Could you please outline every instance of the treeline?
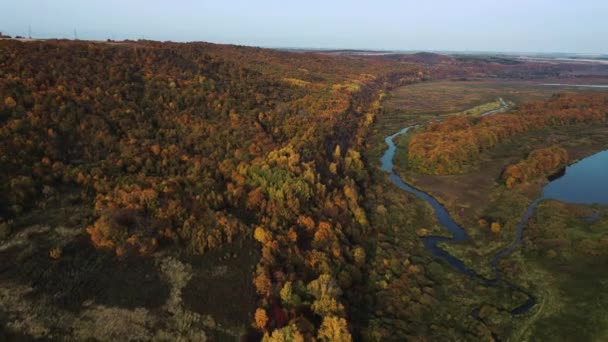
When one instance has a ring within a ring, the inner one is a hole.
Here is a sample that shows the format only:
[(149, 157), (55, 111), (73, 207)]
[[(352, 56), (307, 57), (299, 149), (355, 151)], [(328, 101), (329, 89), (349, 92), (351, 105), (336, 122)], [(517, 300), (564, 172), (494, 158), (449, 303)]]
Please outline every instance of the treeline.
[(507, 166), (503, 173), (502, 177), (505, 182), (505, 184), (509, 189), (518, 184), (524, 183), (540, 176), (547, 175), (551, 172), (554, 172), (557, 168), (565, 166), (570, 161), (566, 150), (558, 146), (550, 146), (552, 147), (537, 149), (533, 151), (524, 159), (517, 163)]
[(598, 123), (606, 121), (608, 113), (608, 95), (602, 94), (567, 94), (555, 96), (547, 101), (537, 101), (524, 104), (513, 113), (479, 117), (458, 117), (450, 118), (442, 122), (433, 122), (421, 132), (411, 138), (408, 147), (408, 163), (415, 170), (422, 173), (441, 175), (460, 173), (464, 171), (478, 160), (481, 152), (520, 133), (545, 127), (564, 126), (585, 123)]

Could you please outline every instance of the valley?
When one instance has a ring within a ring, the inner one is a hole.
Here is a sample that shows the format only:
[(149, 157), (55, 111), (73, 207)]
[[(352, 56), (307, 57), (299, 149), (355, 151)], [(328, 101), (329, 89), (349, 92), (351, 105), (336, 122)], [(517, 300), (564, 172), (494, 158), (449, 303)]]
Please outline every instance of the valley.
[[(562, 171), (570, 178), (567, 166), (608, 149), (608, 95), (602, 87), (555, 87), (542, 84), (606, 85), (603, 66), (577, 63), (535, 63), (494, 56), (476, 58), (428, 53), (404, 54), (375, 54), (326, 51), (290, 51), (206, 43), (140, 41), (2, 40), (0, 44), (0, 259), (0, 339), (144, 340), (383, 341), (534, 341), (575, 334), (576, 326), (585, 326), (588, 340), (602, 338), (607, 325), (591, 297), (603, 303), (601, 270), (606, 240), (606, 204), (572, 204), (560, 197), (541, 201), (520, 226), (525, 210)], [(573, 319), (585, 310), (593, 320)]]
[[(571, 195), (577, 186), (573, 183), (570, 190), (554, 190), (549, 180), (542, 178), (511, 189), (500, 183), (502, 174), (507, 166), (536, 148), (552, 144), (563, 146), (572, 160), (583, 160), (574, 165), (583, 165), (597, 159), (593, 164), (600, 174), (608, 165), (598, 159), (601, 154), (593, 155), (608, 148), (605, 124), (591, 126), (578, 124), (574, 126), (535, 130), (482, 152), (478, 163), (461, 174), (451, 175), (423, 175), (408, 166), (408, 144), (421, 126), (411, 126), (386, 139), (390, 153), (383, 157), (382, 168), (391, 172), (390, 179), (397, 186), (431, 204), (440, 225), (449, 230), (451, 237), (435, 237), (426, 231), (421, 238), (425, 245), (435, 256), (465, 276), (477, 279), (478, 283), (494, 284), (502, 278), (521, 285), (507, 283), (503, 290), (518, 294), (508, 310), (489, 302), (474, 310), (476, 316), (481, 322), (493, 321), (494, 327), (511, 324), (515, 340), (542, 340), (549, 337), (577, 336), (570, 323), (558, 328), (552, 324), (550, 332), (543, 330), (550, 327), (541, 323), (532, 330), (533, 322), (563, 318), (557, 307), (568, 305), (578, 295), (570, 289), (565, 299), (557, 294), (561, 292), (550, 275), (555, 269), (545, 264), (539, 264), (533, 252), (538, 241), (551, 241), (548, 236), (544, 239), (534, 230), (530, 233), (531, 226), (546, 226), (542, 219), (565, 224), (565, 220), (578, 220), (590, 226), (602, 225), (602, 213), (608, 203), (602, 199), (601, 186), (595, 191), (580, 182), (578, 187), (586, 187), (576, 199)], [(473, 92), (466, 83), (451, 82), (437, 85), (438, 89), (445, 89), (431, 107), (439, 111), (434, 117), (447, 118), (445, 112), (461, 110), (457, 115), (466, 116), (465, 106), (491, 100)], [(401, 105), (391, 117), (398, 116), (418, 119), (424, 125), (433, 116), (408, 110), (410, 103)], [(581, 214), (557, 214), (564, 207), (582, 207), (568, 202), (593, 204), (589, 218)], [(527, 90), (517, 94), (529, 99), (547, 96), (541, 86), (526, 85)], [(386, 107), (394, 109), (404, 94), (412, 95), (415, 90), (402, 88), (393, 94)], [(558, 259), (557, 254), (586, 253), (564, 245), (559, 253), (552, 249), (551, 257)], [(465, 99), (468, 93), (478, 96), (471, 102), (453, 105), (454, 100)], [(581, 238), (593, 240), (598, 237), (580, 232)], [(393, 173), (393, 164), (386, 161), (394, 158), (397, 174)], [(517, 316), (496, 315), (506, 310)], [(595, 181), (603, 184), (606, 180), (600, 175)], [(513, 107), (518, 107), (516, 100), (523, 101), (519, 98), (512, 98)], [(548, 208), (555, 208), (557, 215), (551, 215)], [(433, 86), (432, 82), (423, 85), (430, 90)], [(552, 236), (551, 229), (544, 229), (545, 234)], [(591, 340), (602, 335), (597, 335), (588, 335)], [(586, 278), (590, 285), (597, 281)], [(583, 171), (587, 176), (595, 171)], [(563, 282), (570, 278), (562, 274)], [(512, 89), (513, 85), (500, 86)], [(425, 192), (432, 194), (439, 202)], [(589, 326), (590, 332), (596, 327)], [(579, 226), (578, 230), (588, 230)], [(585, 323), (578, 321), (577, 326)], [(587, 262), (594, 262), (592, 257)]]

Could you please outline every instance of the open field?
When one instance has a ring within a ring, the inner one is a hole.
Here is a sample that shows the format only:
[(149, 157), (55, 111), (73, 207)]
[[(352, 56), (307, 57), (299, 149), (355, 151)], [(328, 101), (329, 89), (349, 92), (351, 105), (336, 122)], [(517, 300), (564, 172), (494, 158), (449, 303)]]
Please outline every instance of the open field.
[[(585, 88), (579, 89), (568, 87), (561, 88), (541, 85), (553, 83), (555, 80), (547, 80), (520, 81), (506, 80), (451, 81), (427, 82), (398, 88), (392, 91), (384, 105), (388, 113), (394, 110), (403, 111), (408, 115), (426, 115), (431, 114), (436, 115), (457, 112), (496, 100), (500, 96), (506, 100), (518, 103), (527, 101), (548, 99), (554, 93), (606, 91), (599, 88)], [(608, 80), (580, 80), (577, 84), (608, 84)], [(564, 80), (559, 83), (569, 83)]]
[[(410, 125), (423, 124), (440, 116), (449, 115), (475, 115), (481, 112), (494, 109), (499, 106), (498, 99), (502, 98), (508, 103), (515, 106), (519, 103), (536, 100), (544, 100), (556, 93), (607, 92), (607, 88), (581, 88), (545, 86), (541, 84), (560, 83), (608, 84), (608, 79), (597, 78), (580, 80), (574, 79), (559, 80), (553, 79), (543, 79), (531, 81), (497, 80), (451, 81), (424, 82), (397, 88), (390, 92), (383, 101), (384, 113), (377, 118), (369, 147), (374, 156), (379, 158), (381, 153), (385, 146), (383, 141), (386, 136), (396, 132), (402, 128)], [(401, 149), (397, 154), (398, 159), (400, 153), (407, 153)]]
[[(522, 336), (531, 341), (572, 341), (602, 341), (608, 339), (608, 318), (605, 313), (605, 308), (608, 303), (605, 288), (608, 278), (605, 272), (605, 267), (608, 257), (606, 246), (608, 239), (608, 208), (566, 204), (554, 201), (547, 201), (540, 205), (527, 228), (526, 244), (517, 257), (524, 262), (519, 267), (512, 270), (522, 281), (534, 284), (543, 298), (545, 305), (529, 328), (522, 332)], [(510, 264), (515, 264), (509, 259)]]
[[(259, 253), (252, 239), (242, 239), (202, 256), (192, 256), (187, 253), (162, 253), (153, 258), (139, 257), (122, 259), (109, 252), (96, 250), (83, 230), (93, 211), (82, 204), (80, 193), (68, 188), (49, 201), (47, 207), (33, 210), (15, 220), (11, 225), (0, 225), (0, 259), (6, 262), (0, 266), (0, 318), (6, 321), (0, 324), (0, 340), (29, 340), (35, 337), (63, 334), (72, 336), (75, 340), (131, 340), (176, 339), (180, 336), (192, 340), (234, 340), (246, 332), (250, 312), (255, 308), (255, 291), (251, 278)], [(61, 250), (59, 258), (49, 257), (54, 248)], [(24, 335), (16, 334), (11, 330), (20, 330)], [(222, 300), (228, 297), (233, 298), (229, 303)]]

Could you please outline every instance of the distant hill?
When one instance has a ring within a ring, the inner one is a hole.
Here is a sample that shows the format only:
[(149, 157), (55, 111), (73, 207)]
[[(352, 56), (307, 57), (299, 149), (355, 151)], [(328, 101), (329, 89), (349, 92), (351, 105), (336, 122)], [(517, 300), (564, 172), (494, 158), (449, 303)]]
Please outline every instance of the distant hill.
[(421, 53), (416, 53), (410, 56), (412, 61), (420, 63), (427, 63), (432, 64), (453, 61), (454, 59), (450, 56), (449, 56), (441, 54), (425, 52), (419, 52)]

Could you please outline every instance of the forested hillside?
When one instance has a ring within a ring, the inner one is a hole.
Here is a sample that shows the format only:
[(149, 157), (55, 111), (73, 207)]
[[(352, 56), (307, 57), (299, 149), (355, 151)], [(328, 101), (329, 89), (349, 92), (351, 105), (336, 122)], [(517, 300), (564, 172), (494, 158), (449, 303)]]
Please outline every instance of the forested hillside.
[[(0, 337), (58, 337), (115, 339), (128, 330), (132, 340), (162, 340), (240, 337), (278, 341), (319, 339), (329, 341), (380, 340), (430, 336), (488, 337), (491, 333), (479, 321), (465, 320), (470, 310), (453, 300), (446, 305), (448, 287), (467, 287), (459, 300), (475, 306), (469, 281), (437, 283), (452, 276), (424, 250), (415, 231), (424, 236), (435, 224), (422, 205), (411, 198), (386, 191), (387, 183), (376, 167), (377, 159), (367, 161), (372, 125), (383, 112), (381, 101), (391, 88), (431, 79), (468, 76), (529, 76), (555, 74), (561, 70), (554, 65), (484, 61), (459, 61), (449, 58), (335, 55), (199, 43), (38, 41), (26, 42), (0, 41), (0, 256), (9, 261), (0, 271), (4, 292), (0, 292)], [(428, 173), (456, 172), (474, 160), (479, 151), (532, 126), (605, 121), (605, 97), (556, 97), (548, 106), (528, 104), (514, 114), (480, 118), (457, 118), (431, 125), (410, 141), (411, 164)], [(481, 299), (500, 296), (488, 289)], [(558, 111), (557, 115), (543, 115), (547, 108)], [(431, 315), (440, 307), (445, 314)]]
[[(281, 328), (299, 316), (310, 321), (315, 328), (301, 333), (329, 338), (349, 336), (345, 304), (341, 296), (361, 277), (366, 252), (360, 245), (370, 226), (359, 195), (368, 176), (358, 149), (379, 108), (376, 100), (384, 87), (416, 81), (424, 76), (424, 68), (409, 64), (390, 64), (386, 62), (206, 44), (165, 44), (146, 42), (111, 44), (60, 42), (19, 43), (6, 41), (0, 45), (0, 164), (0, 214), (4, 230), (9, 230), (13, 219), (67, 192), (78, 191), (81, 205), (95, 210), (87, 229), (92, 244), (101, 250), (112, 250), (117, 260), (177, 248), (202, 255), (237, 239), (255, 237), (262, 251), (253, 279), (259, 298), (259, 307), (252, 319), (261, 332)], [(60, 245), (54, 253), (60, 259)]]

